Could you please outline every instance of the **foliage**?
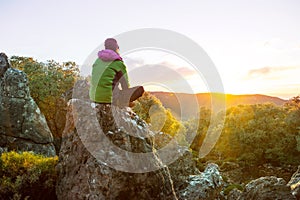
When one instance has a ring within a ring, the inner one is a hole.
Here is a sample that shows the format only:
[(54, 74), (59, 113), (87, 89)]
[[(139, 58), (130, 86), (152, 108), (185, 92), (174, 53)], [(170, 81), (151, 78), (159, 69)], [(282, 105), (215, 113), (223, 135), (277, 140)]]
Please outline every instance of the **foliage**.
[(234, 189), (239, 189), (237, 190), (243, 191), (243, 186), (242, 186), (238, 184), (231, 184), (227, 186), (224, 190), (224, 195), (228, 195), (230, 192), (231, 191)]
[(10, 60), (12, 67), (23, 71), (26, 73), (29, 81), (29, 86), (31, 95), (46, 118), (49, 127), (55, 138), (60, 136), (55, 135), (59, 132), (59, 127), (56, 126), (56, 116), (61, 114), (60, 110), (66, 106), (64, 105), (59, 105), (63, 103), (61, 97), (66, 91), (72, 88), (75, 82), (79, 76), (79, 70), (74, 62), (67, 62), (60, 64), (52, 60), (51, 60), (46, 63), (42, 63), (37, 61), (32, 58), (28, 57), (24, 57), (12, 56)]
[[(200, 110), (199, 119), (193, 119), (185, 123), (185, 127), (187, 128), (189, 135), (191, 135), (191, 133), (196, 132), (195, 138), (191, 136), (191, 139), (193, 139), (191, 145), (191, 149), (198, 152), (206, 136), (207, 131), (210, 124), (211, 118), (212, 113), (211, 110), (205, 107), (201, 107)], [(193, 126), (194, 124), (194, 128)]]
[[(221, 137), (219, 139), (214, 149), (210, 155), (211, 156), (218, 154), (223, 160), (229, 158), (238, 160), (250, 164), (262, 164), (268, 162), (275, 165), (284, 164), (295, 164), (295, 161), (299, 160), (299, 153), (297, 150), (297, 137), (298, 133), (294, 127), (294, 120), (291, 122), (287, 122), (293, 114), (292, 110), (290, 106), (276, 106), (272, 104), (257, 104), (255, 105), (241, 105), (230, 108), (226, 111), (226, 118)], [(297, 121), (296, 124), (300, 125)]]
[(180, 144), (185, 145), (186, 145), (185, 136), (185, 132), (186, 132), (185, 128), (180, 121), (177, 120), (172, 114), (170, 110), (164, 108), (161, 102), (154, 96), (146, 92), (141, 98), (139, 98), (135, 105), (133, 109), (137, 114), (138, 115), (150, 125), (151, 130), (155, 132), (156, 133), (162, 132), (168, 134), (173, 137), (175, 137)]
[(10, 59), (12, 67), (16, 68), (23, 71), (27, 74), (29, 81), (29, 85), (31, 92), (31, 96), (38, 102), (52, 102), (46, 99), (53, 97), (59, 97), (67, 90), (73, 87), (73, 85), (79, 73), (79, 70), (74, 62), (66, 62), (62, 64), (57, 63), (53, 60), (51, 60), (46, 63), (36, 62), (33, 58), (13, 56)]
[[(197, 154), (210, 127), (212, 135), (222, 129), (220, 137), (210, 154), (204, 160), (214, 160), (214, 162), (220, 162), (228, 160), (240, 162), (241, 166), (254, 165), (258, 165), (268, 163), (275, 165), (292, 164), (298, 166), (300, 158), (300, 97), (294, 97), (283, 106), (277, 106), (273, 104), (238, 105), (227, 109), (216, 114), (212, 113), (211, 110), (203, 107), (200, 111), (200, 119), (192, 119), (184, 123), (185, 130), (187, 141), (192, 141), (191, 148), (197, 158)], [(167, 133), (173, 137), (178, 132), (178, 128), (183, 125), (173, 117), (170, 111), (165, 109), (159, 100), (150, 94), (146, 93), (137, 103), (133, 110), (148, 123), (150, 123), (153, 131)], [(224, 111), (226, 116), (224, 125), (221, 124), (223, 115)], [(199, 167), (204, 164), (201, 160)]]
[(289, 100), (285, 105), (285, 106), (289, 111), (289, 116), (288, 116), (286, 121), (294, 132), (296, 133), (296, 137), (297, 147), (298, 152), (300, 152), (300, 96), (296, 96)]
[(2, 153), (0, 161), (0, 199), (27, 199), (25, 198), (34, 199), (56, 199), (55, 194), (55, 183), (57, 176), (55, 169), (55, 167), (58, 161), (58, 157), (46, 157), (29, 152), (17, 153), (13, 151), (12, 152)]

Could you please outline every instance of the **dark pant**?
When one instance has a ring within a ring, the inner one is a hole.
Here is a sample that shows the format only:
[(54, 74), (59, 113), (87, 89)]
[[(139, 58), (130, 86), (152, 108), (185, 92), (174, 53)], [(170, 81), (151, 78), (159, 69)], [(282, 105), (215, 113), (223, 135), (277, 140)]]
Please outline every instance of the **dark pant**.
[(137, 87), (127, 88), (129, 89), (120, 90), (119, 88), (115, 88), (113, 91), (113, 104), (119, 106), (129, 106), (129, 103), (134, 101), (143, 95), (144, 91), (144, 90), (143, 86), (135, 86)]

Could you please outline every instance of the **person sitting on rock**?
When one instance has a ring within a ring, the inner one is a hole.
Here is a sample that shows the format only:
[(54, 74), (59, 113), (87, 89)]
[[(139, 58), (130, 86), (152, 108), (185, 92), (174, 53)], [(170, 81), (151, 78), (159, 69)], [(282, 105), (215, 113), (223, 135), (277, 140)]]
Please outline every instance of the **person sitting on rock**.
[[(91, 85), (90, 89), (89, 94), (91, 101), (97, 103), (112, 104), (121, 107), (130, 106), (134, 106), (133, 102), (144, 94), (144, 90), (143, 86), (138, 86), (129, 88), (129, 84), (126, 66), (123, 61), (119, 54), (119, 47), (117, 41), (113, 38), (107, 38), (104, 43), (105, 49), (98, 52), (98, 57), (93, 65), (92, 72), (91, 81)], [(119, 87), (120, 84), (121, 90)]]

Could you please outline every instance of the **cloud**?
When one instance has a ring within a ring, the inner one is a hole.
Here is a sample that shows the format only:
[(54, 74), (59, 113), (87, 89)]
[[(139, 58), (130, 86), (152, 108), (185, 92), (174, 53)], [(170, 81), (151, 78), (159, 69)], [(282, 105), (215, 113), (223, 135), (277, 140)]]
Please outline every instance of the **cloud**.
[(283, 40), (279, 38), (273, 38), (267, 41), (264, 41), (263, 44), (264, 47), (267, 47), (275, 49), (282, 50), (290, 47), (290, 44)]
[(141, 58), (133, 58), (125, 56), (124, 58), (123, 56), (123, 59), (125, 63), (128, 68), (134, 68), (139, 67), (145, 65), (145, 63), (143, 59)]
[(170, 89), (170, 91), (185, 91), (191, 94), (192, 88), (189, 82), (189, 77), (194, 74), (193, 70), (186, 68), (182, 67), (178, 68), (175, 68), (171, 65), (159, 63), (160, 64), (148, 64), (137, 67), (129, 70), (129, 77), (131, 85), (145, 85), (149, 84), (155, 86), (161, 86)]
[(190, 67), (182, 66), (181, 66), (168, 62), (161, 62), (153, 64), (146, 64), (144, 60), (140, 58), (135, 58), (125, 57), (124, 61), (125, 61), (126, 66), (127, 66), (130, 77), (133, 76), (135, 80), (140, 80), (138, 81), (147, 80), (151, 80), (157, 82), (162, 81), (164, 82), (169, 81), (182, 80), (194, 75), (198, 72)]
[(298, 67), (294, 66), (290, 66), (284, 67), (283, 66), (275, 67), (266, 66), (261, 68), (249, 70), (247, 76), (248, 78), (263, 77), (269, 77), (273, 75), (278, 75), (278, 73), (286, 72), (289, 71), (298, 70), (300, 69), (299, 65)]
[(276, 87), (271, 87), (266, 90), (268, 90), (267, 92), (269, 95), (278, 96), (285, 99), (289, 99), (295, 96), (296, 96), (300, 95), (300, 83), (294, 83), (292, 84), (288, 84), (276, 85)]
[(129, 71), (129, 76), (134, 78), (135, 80), (140, 81), (146, 80), (149, 81), (158, 82), (162, 81), (162, 82), (178, 80), (185, 78), (185, 76), (180, 72), (176, 69), (173, 69), (168, 66), (164, 64), (146, 64), (133, 69)]
[(192, 76), (198, 73), (196, 71), (186, 67), (181, 67), (177, 69), (176, 69), (178, 73), (182, 74), (184, 76)]
[(300, 90), (299, 73), (300, 75), (300, 66), (268, 66), (256, 69), (249, 70), (247, 76), (240, 81), (245, 85), (239, 88), (243, 89), (241, 91), (242, 93), (245, 88), (253, 91), (252, 92), (271, 95), (272, 96), (278, 96), (282, 98), (289, 98), (299, 94)]

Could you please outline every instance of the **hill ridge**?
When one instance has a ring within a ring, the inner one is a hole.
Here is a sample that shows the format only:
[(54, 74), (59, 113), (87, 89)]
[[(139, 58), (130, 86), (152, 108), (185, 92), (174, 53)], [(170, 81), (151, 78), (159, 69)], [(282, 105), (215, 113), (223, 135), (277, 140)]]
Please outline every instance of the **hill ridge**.
[[(204, 107), (211, 108), (211, 94), (222, 94), (220, 93), (201, 93), (193, 94), (183, 93), (169, 92), (155, 91), (150, 93), (158, 98), (166, 108), (170, 109), (175, 116), (184, 120), (188, 119), (192, 117), (196, 116), (199, 111), (200, 107)], [(286, 103), (288, 101), (277, 97), (260, 94), (225, 94), (226, 108), (242, 104), (252, 105), (253, 104), (273, 103), (276, 105), (280, 106)], [(221, 106), (214, 106), (214, 112), (217, 112), (221, 110)], [(191, 103), (191, 102), (196, 100), (198, 104), (198, 108), (195, 108), (195, 104)]]

